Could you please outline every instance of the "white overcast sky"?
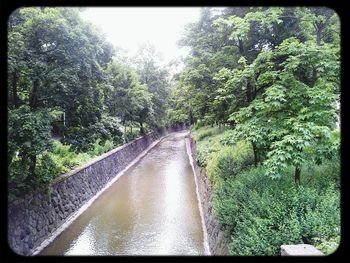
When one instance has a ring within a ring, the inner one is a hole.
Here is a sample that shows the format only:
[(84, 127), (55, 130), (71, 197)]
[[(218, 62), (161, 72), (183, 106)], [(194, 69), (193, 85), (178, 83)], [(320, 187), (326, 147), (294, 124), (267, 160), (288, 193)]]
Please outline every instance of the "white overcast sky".
[(146, 7), (141, 8), (113, 7), (99, 7), (97, 8), (88, 8), (81, 12), (81, 16), (85, 19), (87, 19), (100, 28), (106, 35), (107, 40), (116, 47), (120, 47), (128, 51), (128, 55), (133, 56), (140, 44), (147, 42), (153, 43), (157, 51), (162, 54), (163, 64), (165, 64), (184, 55), (188, 52), (186, 48), (181, 48), (177, 45), (177, 41), (181, 38), (185, 24), (198, 21), (201, 7), (192, 8), (185, 7), (173, 8), (164, 8), (158, 7), (154, 8)]

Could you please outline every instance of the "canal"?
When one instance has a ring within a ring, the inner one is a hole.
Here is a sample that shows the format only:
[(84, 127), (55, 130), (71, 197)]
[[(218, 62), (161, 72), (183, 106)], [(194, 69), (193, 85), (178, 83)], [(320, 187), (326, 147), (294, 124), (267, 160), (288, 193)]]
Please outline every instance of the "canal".
[(93, 202), (89, 208), (82, 214), (48, 246), (39, 255), (201, 255), (205, 254), (203, 232), (197, 198), (195, 181), (185, 146), (185, 136), (188, 132), (177, 132), (169, 135), (148, 152), (143, 158), (132, 167)]

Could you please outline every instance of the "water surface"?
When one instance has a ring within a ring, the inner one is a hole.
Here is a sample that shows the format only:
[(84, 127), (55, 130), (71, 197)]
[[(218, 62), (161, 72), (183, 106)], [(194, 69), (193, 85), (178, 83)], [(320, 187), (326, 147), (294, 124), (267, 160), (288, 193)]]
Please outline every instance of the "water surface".
[(47, 247), (39, 254), (43, 255), (197, 255), (204, 254), (203, 233), (196, 194), (196, 188), (193, 174), (186, 151), (184, 136), (187, 132), (178, 132), (170, 135), (162, 141), (150, 151), (92, 203), (90, 207), (81, 215)]

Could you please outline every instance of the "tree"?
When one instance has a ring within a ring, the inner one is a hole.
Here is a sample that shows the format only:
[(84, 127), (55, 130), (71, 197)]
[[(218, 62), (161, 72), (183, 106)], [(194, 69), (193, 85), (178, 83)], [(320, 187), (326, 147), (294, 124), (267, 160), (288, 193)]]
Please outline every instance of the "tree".
[[(271, 52), (286, 38), (293, 36), (302, 41), (310, 38), (310, 36), (300, 29), (306, 26), (310, 27), (312, 23), (315, 23), (315, 18), (311, 15), (312, 11), (304, 8), (257, 8), (253, 11), (240, 16), (234, 15), (227, 18), (220, 18), (214, 21), (214, 25), (217, 27), (219, 32), (226, 32), (228, 28), (231, 33), (230, 38), (233, 39), (241, 57), (238, 61), (240, 66), (231, 69), (226, 67), (222, 69), (214, 76), (222, 82), (223, 87), (217, 90), (217, 95), (215, 101), (219, 104), (225, 102), (231, 105), (229, 111), (234, 112), (242, 107), (247, 106), (255, 100), (256, 96), (262, 93), (266, 87), (267, 80), (271, 78), (271, 62), (267, 60), (271, 56)], [(256, 135), (262, 136), (262, 132), (263, 126), (257, 126), (254, 115), (256, 111), (253, 111), (250, 123), (251, 127), (256, 127), (250, 130), (252, 133), (250, 139), (254, 152), (256, 165), (262, 159), (258, 156), (263, 154), (265, 145), (254, 139)], [(316, 72), (313, 71), (313, 79), (316, 79)], [(235, 122), (234, 117), (228, 120)], [(246, 130), (247, 139), (250, 133)], [(317, 18), (322, 21), (326, 19)], [(331, 14), (327, 13), (329, 18)], [(317, 12), (321, 11), (317, 8)]]
[[(35, 184), (43, 178), (38, 178), (37, 170), (38, 162), (42, 162), (42, 153), (50, 148), (50, 131), (57, 121), (50, 118), (49, 114), (54, 112), (65, 113), (66, 119), (66, 126), (60, 126), (69, 137), (82, 138), (86, 145), (79, 144), (87, 149), (94, 138), (91, 133), (97, 131), (89, 128), (100, 122), (103, 108), (102, 101), (102, 84), (104, 80), (103, 69), (111, 58), (113, 53), (112, 46), (106, 42), (104, 37), (91, 25), (81, 20), (78, 9), (64, 8), (43, 8), (31, 7), (16, 10), (10, 17), (8, 27), (8, 83), (10, 88), (8, 97), (9, 119), (9, 157), (9, 165), (12, 183), (23, 184), (23, 179), (27, 183)], [(20, 133), (18, 138), (14, 135), (16, 131)]]
[(237, 54), (232, 46), (232, 40), (228, 40), (229, 32), (218, 32), (213, 26), (213, 22), (220, 14), (214, 14), (212, 9), (208, 8), (202, 8), (199, 22), (190, 24), (186, 27), (186, 31), (180, 42), (181, 45), (190, 47), (192, 56), (186, 60), (186, 66), (179, 78), (181, 85), (187, 89), (181, 88), (183, 92), (188, 92), (187, 98), (193, 100), (191, 111), (191, 115), (194, 121), (202, 119), (209, 124), (213, 124), (217, 122), (226, 122), (228, 116), (225, 113), (229, 105), (224, 101), (214, 101), (216, 97), (216, 92), (221, 83), (212, 76), (223, 67), (236, 67)]
[(143, 135), (145, 134), (144, 125), (144, 123), (149, 122), (150, 122), (150, 118), (154, 115), (153, 110), (152, 95), (148, 90), (148, 86), (139, 84), (135, 85), (132, 91), (132, 102), (131, 107), (133, 115), (133, 120), (139, 123), (140, 127), (140, 134)]
[(105, 103), (110, 115), (120, 118), (121, 123), (124, 125), (124, 134), (126, 134), (126, 127), (128, 123), (138, 122), (140, 126), (140, 131), (142, 135), (144, 132), (143, 124), (148, 121), (153, 112), (152, 105), (152, 94), (149, 93), (147, 85), (141, 85), (138, 76), (134, 70), (127, 66), (114, 61), (108, 65), (106, 72), (108, 79), (108, 84), (105, 89)]
[(102, 70), (111, 58), (113, 51), (111, 46), (107, 43), (102, 35), (91, 25), (80, 19), (78, 10), (67, 8), (23, 8), (14, 13), (9, 26), (9, 82), (13, 82), (9, 98), (9, 107), (17, 107), (23, 104), (29, 105), (32, 110), (40, 108), (57, 108), (65, 112), (67, 123), (66, 136), (71, 137), (79, 137), (79, 130), (85, 130), (91, 125), (100, 121), (102, 105), (101, 94), (101, 84), (104, 80)]
[[(303, 43), (294, 38), (288, 38), (267, 59), (274, 64), (272, 68), (267, 65), (271, 63), (266, 63), (267, 70), (265, 74), (265, 79), (260, 79), (260, 85), (268, 85), (264, 93), (247, 106), (232, 114), (232, 118), (238, 123), (234, 132), (235, 136), (250, 140), (255, 141), (267, 147), (266, 159), (264, 164), (267, 168), (267, 174), (273, 177), (278, 177), (280, 170), (288, 165), (295, 165), (295, 182), (300, 182), (301, 167), (306, 163), (313, 160), (319, 163), (325, 158), (329, 158), (335, 146), (331, 139), (332, 131), (335, 127), (337, 92), (339, 88), (339, 58), (335, 47), (328, 45), (321, 47), (311, 41)], [(314, 70), (316, 71), (318, 78), (314, 79)]]
[(45, 110), (40, 110), (33, 112), (28, 106), (24, 105), (16, 109), (10, 110), (8, 113), (8, 165), (10, 173), (9, 175), (13, 182), (17, 182), (20, 184), (26, 184), (30, 186), (36, 185), (39, 179), (36, 176), (36, 170), (37, 156), (51, 148), (50, 137), (50, 114)]
[(339, 91), (339, 20), (332, 9), (322, 8), (284, 8), (278, 7), (264, 8), (225, 9), (221, 14), (213, 16), (210, 9), (204, 9), (199, 22), (188, 26), (187, 33), (181, 43), (192, 47), (192, 57), (187, 59), (185, 68), (179, 77), (172, 114), (180, 115), (187, 112), (196, 119), (210, 124), (227, 122), (231, 125), (235, 139), (244, 139), (252, 144), (256, 166), (263, 161), (272, 177), (276, 177), (284, 166), (293, 164), (296, 168), (295, 177), (299, 182), (301, 168), (306, 162), (317, 161), (329, 157), (329, 153), (336, 148), (331, 138)]
[(108, 66), (106, 70), (107, 77), (108, 81), (104, 92), (105, 104), (110, 115), (119, 118), (124, 127), (124, 135), (126, 132), (126, 127), (128, 123), (132, 121), (132, 108), (131, 110), (133, 92), (132, 91), (134, 86), (138, 85), (137, 80), (138, 82), (135, 72), (131, 71), (129, 67), (113, 61)]
[(159, 64), (160, 58), (160, 54), (157, 53), (154, 46), (152, 44), (146, 43), (140, 47), (133, 59), (132, 65), (134, 66), (139, 77), (141, 84), (145, 84), (148, 88), (148, 92), (152, 94), (151, 99), (153, 111), (148, 112), (148, 120), (149, 124), (153, 127), (159, 127), (164, 125), (165, 121), (166, 110), (168, 106), (169, 94), (169, 82), (168, 78), (169, 74), (167, 67), (163, 67)]

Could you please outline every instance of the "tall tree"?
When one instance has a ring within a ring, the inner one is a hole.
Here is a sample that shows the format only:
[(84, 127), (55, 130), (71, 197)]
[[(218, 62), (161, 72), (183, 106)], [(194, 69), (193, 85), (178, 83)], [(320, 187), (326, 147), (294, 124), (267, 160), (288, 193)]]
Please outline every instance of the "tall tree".
[[(23, 163), (30, 163), (29, 173), (23, 172), (28, 175), (29, 181), (35, 181), (35, 177), (38, 155), (48, 149), (50, 144), (50, 138), (44, 136), (43, 132), (51, 128), (51, 123), (47, 123), (48, 114), (41, 113), (60, 110), (66, 113), (68, 128), (73, 128), (76, 138), (84, 137), (89, 142), (89, 127), (101, 120), (101, 83), (103, 79), (102, 69), (111, 58), (113, 51), (112, 47), (106, 42), (104, 38), (92, 25), (85, 22), (79, 17), (79, 10), (70, 8), (45, 8), (27, 7), (16, 10), (10, 17), (8, 27), (8, 82), (10, 87), (8, 100), (9, 116), (24, 116), (11, 119), (11, 126), (33, 126), (32, 134), (25, 132), (20, 136), (29, 136), (27, 139), (33, 149), (38, 149), (28, 152), (25, 148), (18, 146), (17, 150), (11, 152), (10, 160), (14, 160), (14, 154), (21, 159)], [(15, 130), (9, 129), (9, 136), (16, 141), (10, 133)], [(82, 137), (82, 131), (87, 132)], [(34, 127), (41, 127), (41, 131)]]
[(148, 91), (152, 94), (151, 98), (153, 111), (150, 119), (149, 120), (149, 124), (154, 127), (159, 127), (165, 124), (165, 120), (166, 110), (168, 106), (169, 100), (169, 73), (167, 68), (160, 65), (160, 54), (157, 53), (153, 44), (146, 43), (141, 46), (136, 54), (133, 59), (132, 65), (135, 67), (136, 71), (140, 78), (140, 82), (148, 86)]
[(105, 101), (110, 115), (120, 118), (121, 123), (124, 125), (124, 137), (126, 134), (126, 126), (135, 122), (139, 123), (140, 127), (140, 132), (144, 134), (144, 128), (143, 124), (148, 121), (153, 111), (152, 104), (152, 95), (148, 90), (147, 85), (141, 85), (137, 73), (128, 66), (119, 63), (114, 61), (108, 65), (106, 72), (108, 79), (108, 84), (105, 90)]
[[(295, 165), (295, 182), (300, 182), (301, 167), (307, 162), (313, 160), (319, 163), (324, 158), (330, 158), (334, 149), (332, 137), (332, 131), (335, 127), (337, 98), (336, 94), (339, 87), (339, 58), (336, 51), (338, 47), (327, 45), (321, 47), (311, 41), (303, 43), (294, 38), (288, 38), (269, 56), (265, 56), (270, 63), (266, 63), (265, 79), (261, 79), (260, 85), (267, 86), (264, 93), (253, 101), (249, 106), (242, 108), (237, 112), (232, 114), (232, 118), (238, 123), (234, 133), (237, 138), (249, 139), (265, 146), (267, 150), (265, 164), (269, 175), (274, 177), (279, 176), (280, 170), (288, 165)], [(315, 70), (317, 74), (317, 80), (313, 80)]]

